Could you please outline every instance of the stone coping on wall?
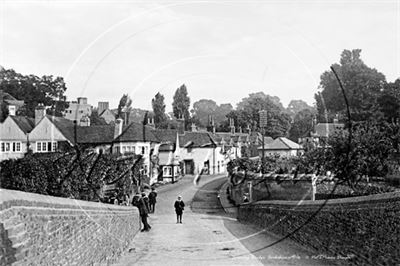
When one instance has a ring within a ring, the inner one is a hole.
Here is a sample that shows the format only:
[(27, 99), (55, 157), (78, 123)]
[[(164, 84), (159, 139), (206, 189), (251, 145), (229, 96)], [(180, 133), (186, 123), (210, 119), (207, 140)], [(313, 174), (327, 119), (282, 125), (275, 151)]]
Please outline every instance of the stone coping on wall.
[(25, 192), (14, 190), (0, 189), (0, 211), (7, 209), (11, 207), (23, 206), (27, 207), (31, 206), (38, 207), (50, 208), (65, 209), (63, 208), (72, 209), (82, 209), (89, 210), (87, 209), (98, 210), (105, 210), (109, 209), (121, 211), (132, 211), (133, 207), (108, 204), (97, 202), (78, 200), (68, 198), (56, 197), (45, 195)]
[(352, 197), (324, 200), (314, 200), (316, 201), (308, 200), (295, 201), (275, 200), (269, 201), (267, 200), (244, 204), (246, 205), (273, 205), (296, 206), (321, 206), (322, 204), (327, 205), (337, 205), (367, 203), (377, 202), (384, 201), (400, 201), (400, 192), (388, 192), (390, 193), (372, 194), (374, 195)]

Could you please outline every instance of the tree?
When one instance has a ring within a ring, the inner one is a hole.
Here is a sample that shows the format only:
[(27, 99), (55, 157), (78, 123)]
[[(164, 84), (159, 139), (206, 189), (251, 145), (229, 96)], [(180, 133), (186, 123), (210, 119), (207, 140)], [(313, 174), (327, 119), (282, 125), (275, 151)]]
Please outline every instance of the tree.
[(218, 108), (218, 106), (215, 101), (207, 99), (201, 99), (193, 104), (193, 117), (195, 117), (198, 121), (199, 125), (203, 127), (207, 127), (209, 122), (209, 118), (211, 115), (215, 115), (216, 112)]
[(305, 101), (301, 100), (291, 100), (289, 104), (288, 105), (287, 109), (286, 109), (289, 114), (293, 117), (297, 116), (296, 115), (296, 114), (305, 109), (311, 110), (315, 109), (313, 107), (308, 105)]
[(130, 121), (127, 121), (129, 117), (129, 114), (132, 108), (131, 107), (132, 101), (128, 94), (123, 94), (119, 102), (117, 112), (117, 118), (119, 118), (124, 119), (125, 123), (128, 123)]
[[(332, 67), (338, 74), (344, 87), (346, 95), (348, 99), (353, 120), (358, 121), (363, 121), (375, 116), (378, 110), (377, 99), (385, 83), (385, 76), (375, 69), (369, 67), (360, 59), (361, 49), (350, 50), (344, 50), (341, 55), (340, 64), (333, 64)], [(339, 84), (333, 72), (330, 70), (323, 73), (321, 76), (320, 86), (322, 90), (320, 94), (315, 94), (318, 112), (321, 119), (325, 116), (324, 112), (326, 111), (329, 118), (337, 114), (345, 113), (347, 107)]]
[(99, 116), (98, 111), (97, 109), (93, 109), (91, 114), (89, 118), (90, 120), (90, 125), (107, 125), (107, 123), (104, 118)]
[(172, 108), (173, 106), (173, 113), (176, 118), (185, 120), (185, 127), (187, 128), (189, 121), (190, 115), (189, 111), (190, 103), (190, 99), (188, 95), (187, 89), (184, 83), (183, 85), (178, 88), (175, 93), (173, 99)]
[(293, 122), (289, 131), (289, 138), (294, 141), (298, 143), (298, 139), (307, 135), (312, 131), (312, 121), (314, 117), (314, 112), (309, 109), (303, 109), (294, 116)]
[(20, 110), (20, 115), (25, 115), (30, 117), (34, 117), (36, 107), (40, 103), (47, 107), (47, 113), (51, 115), (62, 116), (64, 110), (68, 107), (68, 103), (66, 101), (66, 97), (64, 94), (67, 88), (62, 77), (45, 76), (39, 77), (32, 75), (23, 75), (11, 69), (7, 70), (1, 68), (0, 73), (0, 89), (8, 93), (19, 100), (23, 100), (25, 104), (24, 108)]
[(250, 126), (254, 130), (259, 130), (259, 111), (264, 110), (268, 111), (268, 122), (265, 133), (271, 137), (286, 136), (290, 127), (290, 122), (291, 120), (290, 115), (285, 112), (282, 104), (276, 104), (281, 102), (278, 97), (274, 96), (274, 97), (267, 95), (262, 92), (255, 93), (249, 94), (249, 97), (243, 98), (241, 102), (237, 104), (237, 109), (241, 114), (240, 116), (242, 121), (246, 121), (246, 124)]
[(159, 129), (162, 124), (165, 124), (166, 117), (165, 110), (164, 96), (160, 93), (158, 92), (152, 100), (152, 105), (154, 116), (154, 122), (156, 127)]
[(400, 118), (400, 79), (398, 79), (394, 82), (388, 83), (384, 85), (384, 88), (381, 94), (377, 100), (377, 101), (379, 105), (379, 109), (383, 114), (386, 120), (388, 121), (392, 121)]

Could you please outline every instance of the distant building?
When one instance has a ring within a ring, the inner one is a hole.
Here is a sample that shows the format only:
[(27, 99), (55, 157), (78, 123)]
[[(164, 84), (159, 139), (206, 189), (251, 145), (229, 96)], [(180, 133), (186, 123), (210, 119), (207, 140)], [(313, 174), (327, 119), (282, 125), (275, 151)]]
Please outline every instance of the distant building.
[[(265, 156), (274, 155), (279, 155), (282, 157), (287, 157), (296, 156), (300, 155), (303, 151), (303, 148), (298, 144), (284, 137), (278, 137), (271, 142), (266, 144), (264, 144), (264, 154)], [(260, 158), (262, 155), (263, 147), (259, 145), (258, 149)]]
[(345, 126), (343, 123), (339, 123), (337, 118), (333, 119), (333, 123), (317, 123), (315, 117), (313, 120), (313, 130), (308, 134), (300, 138), (299, 139), (299, 143), (304, 147), (311, 146), (320, 147), (324, 147), (327, 145), (327, 141), (329, 137), (340, 132), (344, 130)]
[(18, 100), (14, 97), (8, 93), (3, 91), (4, 90), (0, 90), (0, 104), (4, 104), (7, 106), (9, 113), (9, 115), (14, 116), (16, 116), (18, 112), (19, 109), (24, 105), (24, 101)]
[(85, 97), (79, 97), (78, 99), (77, 97), (77, 102), (71, 102), (70, 101), (69, 106), (64, 112), (64, 118), (68, 119), (68, 120), (72, 121), (76, 120), (79, 124), (79, 121), (85, 116), (90, 117), (92, 111), (92, 107), (91, 105), (87, 103), (87, 98)]

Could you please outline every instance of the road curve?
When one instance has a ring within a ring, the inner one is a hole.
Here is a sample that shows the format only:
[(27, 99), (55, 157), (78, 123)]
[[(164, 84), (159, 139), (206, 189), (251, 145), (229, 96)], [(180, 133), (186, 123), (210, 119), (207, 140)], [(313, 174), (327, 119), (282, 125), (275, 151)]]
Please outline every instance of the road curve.
[[(265, 249), (265, 247), (277, 238), (249, 225), (245, 225), (238, 222), (234, 218), (227, 216), (219, 203), (217, 192), (225, 180), (217, 176), (206, 176), (201, 179), (199, 185), (193, 185), (193, 176), (186, 176), (177, 183), (164, 186), (159, 188), (155, 214), (151, 214), (149, 221), (152, 228), (149, 232), (138, 233), (133, 240), (128, 250), (115, 265), (251, 265), (323, 265), (327, 262), (309, 259), (313, 254), (297, 245), (288, 241), (284, 241), (278, 245)], [(185, 208), (183, 216), (183, 224), (177, 224), (173, 204), (179, 194), (181, 195), (186, 205), (192, 208)]]

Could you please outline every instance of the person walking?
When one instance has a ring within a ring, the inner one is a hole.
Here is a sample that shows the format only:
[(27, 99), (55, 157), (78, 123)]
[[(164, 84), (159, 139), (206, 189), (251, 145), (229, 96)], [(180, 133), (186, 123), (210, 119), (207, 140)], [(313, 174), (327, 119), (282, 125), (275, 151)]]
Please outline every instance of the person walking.
[(141, 195), (138, 193), (133, 197), (132, 204), (138, 208), (142, 223), (143, 223), (143, 227), (140, 232), (149, 231), (151, 228), (152, 227), (148, 224), (147, 219), (149, 211), (148, 206), (148, 202), (147, 204), (145, 198), (147, 198), (145, 193), (143, 191)]
[(175, 202), (174, 204), (175, 210), (177, 217), (177, 223), (182, 223), (182, 216), (185, 205), (183, 201), (181, 196), (178, 196), (178, 198)]
[(150, 208), (150, 212), (153, 213), (155, 212), (155, 205), (157, 201), (156, 202), (157, 194), (157, 193), (154, 187), (153, 187), (150, 192), (148, 197), (149, 199)]

